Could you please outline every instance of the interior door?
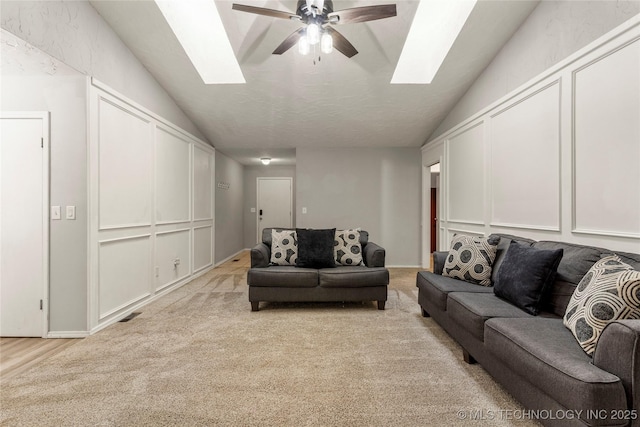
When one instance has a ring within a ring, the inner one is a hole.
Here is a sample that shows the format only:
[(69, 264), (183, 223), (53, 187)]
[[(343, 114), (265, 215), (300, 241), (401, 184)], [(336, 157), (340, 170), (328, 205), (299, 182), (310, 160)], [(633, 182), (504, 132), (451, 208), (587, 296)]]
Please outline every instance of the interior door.
[(260, 242), (263, 228), (275, 227), (284, 228), (292, 228), (292, 178), (257, 178), (257, 216), (258, 220), (257, 227), (257, 241)]
[(432, 252), (436, 251), (436, 246), (437, 224), (437, 188), (431, 188), (430, 209), (431, 213), (430, 222), (431, 226), (430, 235), (430, 251)]
[(46, 300), (45, 289), (48, 279), (48, 237), (48, 153), (46, 149), (44, 132), (46, 117), (37, 118), (31, 117), (8, 117), (5, 113), (0, 119), (0, 292), (0, 336), (41, 337), (47, 333), (43, 305)]

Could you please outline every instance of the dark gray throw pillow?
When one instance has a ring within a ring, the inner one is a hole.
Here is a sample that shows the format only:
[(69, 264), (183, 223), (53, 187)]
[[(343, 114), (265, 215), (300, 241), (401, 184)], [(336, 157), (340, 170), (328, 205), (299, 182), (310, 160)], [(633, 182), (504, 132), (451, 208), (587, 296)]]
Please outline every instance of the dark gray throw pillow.
[(335, 233), (336, 229), (296, 229), (298, 244), (298, 254), (296, 262), (296, 267), (315, 268), (328, 268), (335, 267), (334, 248)]
[(512, 241), (509, 246), (498, 272), (494, 285), (494, 294), (512, 303), (532, 315), (538, 315), (541, 301), (545, 293), (552, 285), (555, 279), (557, 269), (563, 255), (563, 249), (551, 250), (546, 250), (525, 246)]

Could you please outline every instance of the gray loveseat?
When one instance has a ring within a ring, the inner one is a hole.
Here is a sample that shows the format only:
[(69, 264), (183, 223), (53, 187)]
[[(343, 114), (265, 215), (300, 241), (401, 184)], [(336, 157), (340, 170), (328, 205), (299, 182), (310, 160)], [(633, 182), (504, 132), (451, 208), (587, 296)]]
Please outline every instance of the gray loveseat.
[[(613, 251), (598, 248), (551, 241), (535, 241), (515, 236), (499, 235), (501, 237), (492, 273), (493, 281), (511, 241), (542, 249), (563, 249), (564, 253), (552, 288), (542, 300), (542, 310), (538, 316), (533, 316), (495, 295), (492, 287), (485, 287), (446, 277), (441, 275), (448, 252), (434, 253), (434, 272), (420, 272), (417, 276), (418, 298), (424, 317), (431, 317), (463, 347), (463, 358), (469, 363), (479, 362), (486, 371), (529, 410), (528, 414), (545, 425), (570, 426), (640, 426), (640, 320), (615, 321), (606, 326), (591, 357), (585, 353), (570, 331), (564, 326), (562, 317), (575, 287), (596, 261)], [(640, 255), (616, 252), (622, 260), (636, 269), (640, 269)]]
[[(353, 301), (377, 301), (378, 309), (383, 310), (387, 299), (387, 289), (389, 281), (389, 273), (385, 266), (385, 250), (377, 244), (368, 241), (368, 232), (360, 230), (360, 236), (364, 265), (358, 266), (337, 266), (333, 268), (299, 268), (295, 266), (282, 266), (270, 264), (271, 254), (271, 228), (264, 228), (262, 235), (262, 242), (251, 250), (251, 267), (248, 272), (247, 280), (252, 311), (258, 311), (260, 302), (330, 302)], [(283, 229), (275, 228), (278, 232)]]

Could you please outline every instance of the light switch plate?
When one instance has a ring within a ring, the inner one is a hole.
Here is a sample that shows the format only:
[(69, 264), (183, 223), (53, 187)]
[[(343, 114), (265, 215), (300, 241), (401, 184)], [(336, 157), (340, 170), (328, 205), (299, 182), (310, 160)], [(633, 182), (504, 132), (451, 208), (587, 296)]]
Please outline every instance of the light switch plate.
[(75, 220), (76, 218), (76, 211), (75, 206), (67, 206), (66, 209), (66, 219), (69, 220)]
[(251, 213), (256, 213), (256, 208), (254, 207), (253, 206), (250, 210)]
[(51, 219), (54, 220), (59, 220), (61, 219), (61, 215), (60, 206), (51, 206)]
[(306, 207), (302, 207), (302, 214), (307, 214), (307, 209)]

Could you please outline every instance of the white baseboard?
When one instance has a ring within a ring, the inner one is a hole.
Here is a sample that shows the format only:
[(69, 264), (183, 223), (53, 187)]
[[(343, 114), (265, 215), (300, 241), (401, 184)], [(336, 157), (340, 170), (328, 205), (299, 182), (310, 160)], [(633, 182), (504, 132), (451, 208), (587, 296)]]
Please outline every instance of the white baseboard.
[(384, 267), (389, 268), (424, 268), (420, 265), (387, 265)]
[(236, 257), (246, 251), (250, 249), (242, 249), (228, 257), (216, 263), (215, 263), (214, 267), (217, 267), (226, 262)]
[(48, 333), (46, 338), (62, 338), (66, 339), (73, 338), (84, 338), (90, 335), (88, 331), (52, 331)]

